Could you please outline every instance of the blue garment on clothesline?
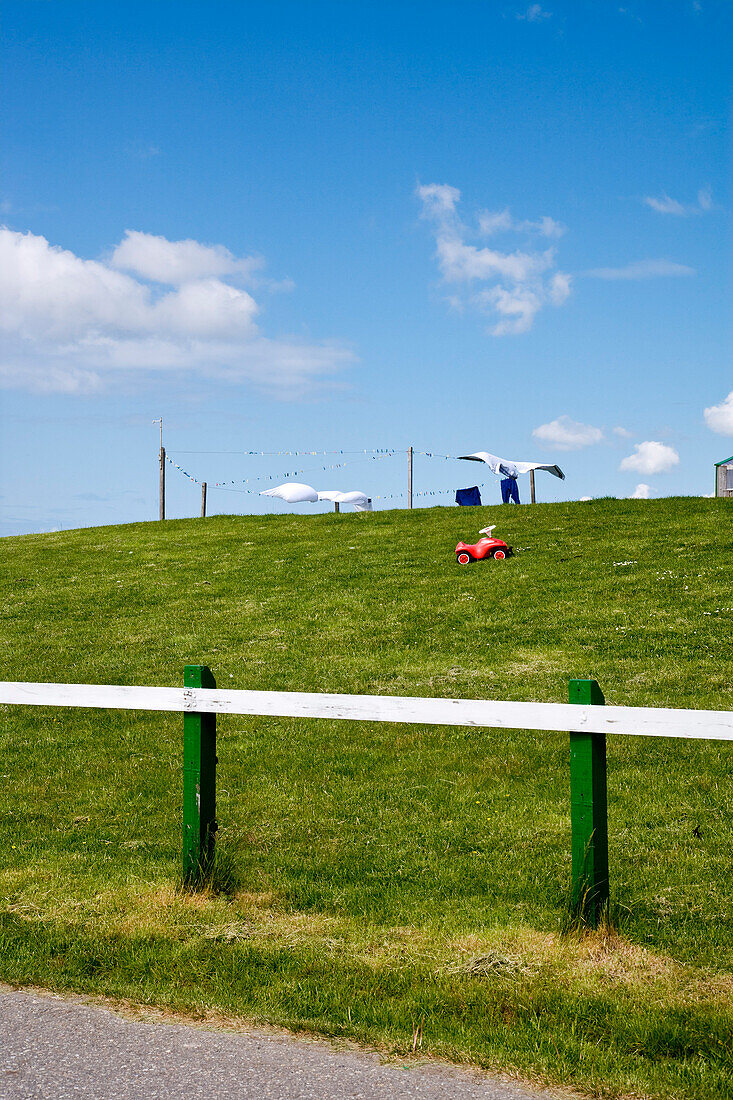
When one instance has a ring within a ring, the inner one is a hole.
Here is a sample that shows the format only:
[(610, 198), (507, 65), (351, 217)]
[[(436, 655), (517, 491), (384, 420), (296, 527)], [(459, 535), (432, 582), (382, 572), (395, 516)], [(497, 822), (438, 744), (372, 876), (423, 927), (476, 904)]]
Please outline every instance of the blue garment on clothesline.
[(501, 482), (502, 503), (506, 503), (513, 502), (517, 504), (520, 503), (517, 480), (516, 478), (503, 478)]
[(478, 486), (474, 486), (469, 488), (457, 489), (455, 499), (457, 504), (463, 506), (481, 506), (481, 498)]

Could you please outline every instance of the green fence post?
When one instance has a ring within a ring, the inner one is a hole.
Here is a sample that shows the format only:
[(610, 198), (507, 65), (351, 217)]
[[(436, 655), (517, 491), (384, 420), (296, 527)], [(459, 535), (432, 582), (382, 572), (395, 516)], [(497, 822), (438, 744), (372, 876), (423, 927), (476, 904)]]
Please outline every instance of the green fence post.
[[(599, 916), (609, 898), (606, 750), (605, 733), (570, 732), (571, 766), (572, 905), (575, 913), (584, 917), (593, 928), (597, 925)], [(596, 679), (574, 679), (569, 681), (569, 698), (571, 703), (590, 705), (604, 705), (605, 699)]]
[[(216, 713), (184, 713), (183, 754), (183, 877), (187, 884), (196, 885), (210, 865), (213, 856), (216, 827), (215, 810), (216, 750)], [(211, 670), (206, 665), (185, 665), (184, 686), (188, 688), (214, 688), (216, 684)]]

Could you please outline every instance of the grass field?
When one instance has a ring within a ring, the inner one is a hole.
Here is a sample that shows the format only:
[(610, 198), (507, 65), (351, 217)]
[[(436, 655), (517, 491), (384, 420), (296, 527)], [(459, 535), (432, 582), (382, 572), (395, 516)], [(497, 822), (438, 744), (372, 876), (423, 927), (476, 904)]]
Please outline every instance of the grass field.
[[(733, 1098), (733, 744), (621, 738), (608, 740), (612, 926), (590, 934), (568, 929), (569, 843), (569, 748), (567, 735), (220, 716), (218, 754), (219, 890), (187, 894), (179, 883), (182, 720), (176, 715), (3, 707), (0, 746), (0, 979), (103, 994), (203, 1018), (257, 1020), (375, 1043), (403, 1057), (416, 1053), (465, 1060), (603, 1097)], [(226, 517), (84, 530), (2, 540), (2, 656), (3, 680), (180, 685), (185, 663), (209, 663), (220, 686), (566, 702), (569, 678), (595, 677), (611, 704), (730, 709), (733, 696), (733, 508), (726, 500), (678, 499), (312, 516)], [(514, 559), (459, 569), (452, 548), (489, 522), (517, 548)]]

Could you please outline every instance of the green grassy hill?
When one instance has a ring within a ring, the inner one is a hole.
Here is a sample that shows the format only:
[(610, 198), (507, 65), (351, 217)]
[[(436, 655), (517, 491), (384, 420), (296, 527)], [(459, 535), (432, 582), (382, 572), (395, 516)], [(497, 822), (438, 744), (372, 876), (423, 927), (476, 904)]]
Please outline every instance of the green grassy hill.
[[(173, 715), (2, 707), (0, 833), (0, 979), (90, 991), (195, 1014), (262, 1020), (375, 1042), (404, 1055), (422, 1023), (422, 1052), (513, 1069), (525, 1077), (569, 1083), (598, 1096), (733, 1097), (733, 819), (733, 745), (619, 737), (608, 740), (612, 927), (597, 933), (566, 932), (570, 863), (567, 735), (225, 716), (219, 719), (218, 817), (221, 891), (191, 896), (179, 886), (181, 718)], [(733, 692), (733, 510), (727, 501), (688, 498), (364, 514), (228, 517), (92, 529), (2, 540), (2, 668), (6, 680), (179, 685), (185, 663), (209, 663), (221, 687), (565, 701), (570, 677), (595, 677), (610, 704), (730, 709)], [(458, 568), (452, 548), (490, 522), (517, 550), (511, 560)]]

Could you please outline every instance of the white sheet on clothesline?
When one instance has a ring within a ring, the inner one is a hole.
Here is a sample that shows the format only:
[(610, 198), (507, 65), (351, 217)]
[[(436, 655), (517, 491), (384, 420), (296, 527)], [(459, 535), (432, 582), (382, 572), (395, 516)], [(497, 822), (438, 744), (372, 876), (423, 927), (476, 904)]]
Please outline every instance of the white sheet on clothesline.
[(302, 483), (286, 482), (279, 486), (266, 490), (261, 491), (259, 495), (278, 498), (290, 504), (326, 500), (343, 504), (351, 504), (356, 511), (372, 511), (371, 499), (362, 491), (358, 490), (345, 492), (334, 490), (318, 491), (311, 486)]
[(564, 481), (565, 475), (558, 465), (533, 462), (523, 462), (504, 459), (489, 452), (480, 451), (459, 457), (460, 459), (484, 462), (488, 465), (494, 474), (505, 477), (516, 478), (521, 474), (525, 474), (533, 470), (544, 470)]
[(318, 502), (319, 498), (318, 492), (312, 487), (305, 484), (293, 482), (286, 482), (279, 486), (266, 490), (260, 492), (260, 495), (279, 498), (291, 504), (305, 502)]

